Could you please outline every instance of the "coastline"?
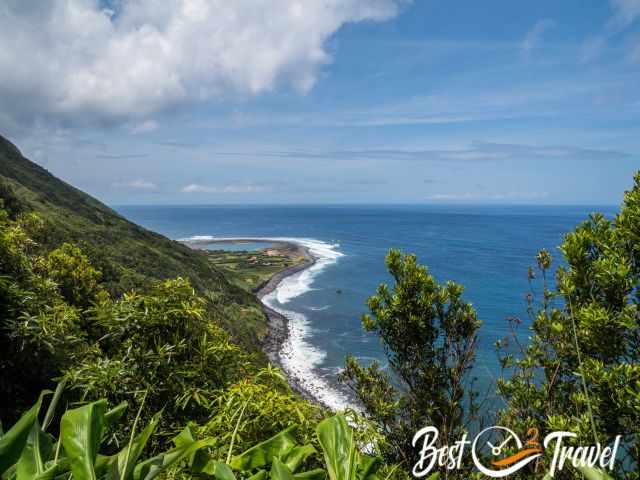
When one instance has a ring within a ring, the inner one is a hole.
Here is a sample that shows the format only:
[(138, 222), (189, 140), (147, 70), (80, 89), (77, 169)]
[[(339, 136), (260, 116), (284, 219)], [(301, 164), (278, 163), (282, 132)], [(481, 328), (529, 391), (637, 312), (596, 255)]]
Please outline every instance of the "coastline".
[(284, 344), (290, 335), (289, 326), (290, 320), (285, 316), (271, 308), (263, 302), (263, 298), (274, 291), (285, 278), (303, 271), (311, 267), (316, 263), (317, 259), (306, 246), (289, 242), (281, 242), (299, 249), (305, 259), (303, 263), (287, 268), (275, 274), (263, 285), (255, 293), (261, 304), (268, 321), (268, 334), (263, 343), (262, 347), (270, 362), (279, 367), (284, 373), (291, 388), (305, 399), (326, 407), (324, 403), (303, 386), (297, 379), (288, 373), (280, 357), (280, 353)]
[(326, 408), (331, 408), (303, 385), (295, 376), (290, 374), (285, 367), (280, 355), (283, 347), (290, 335), (290, 319), (268, 306), (262, 299), (277, 289), (280, 284), (287, 278), (310, 268), (315, 265), (318, 259), (307, 246), (290, 241), (280, 240), (271, 241), (266, 239), (246, 238), (230, 238), (218, 239), (204, 238), (200, 239), (196, 238), (181, 241), (192, 248), (200, 249), (204, 245), (209, 245), (219, 243), (241, 244), (246, 243), (263, 242), (272, 245), (262, 250), (270, 249), (284, 251), (291, 255), (297, 255), (304, 258), (302, 262), (277, 272), (261, 285), (256, 288), (253, 293), (260, 302), (263, 311), (267, 318), (268, 333), (262, 344), (262, 349), (271, 363), (275, 365), (283, 371), (291, 388), (303, 398)]

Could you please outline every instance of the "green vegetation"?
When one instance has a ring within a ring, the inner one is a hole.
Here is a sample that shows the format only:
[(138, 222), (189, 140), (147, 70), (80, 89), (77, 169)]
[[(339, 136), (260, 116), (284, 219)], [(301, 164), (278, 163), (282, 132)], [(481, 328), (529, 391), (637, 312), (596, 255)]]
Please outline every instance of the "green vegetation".
[[(568, 431), (577, 434), (571, 445), (613, 444), (616, 436), (622, 434), (621, 453), (616, 464), (618, 478), (640, 479), (640, 322), (640, 176), (638, 172), (632, 190), (626, 192), (622, 209), (613, 221), (597, 213), (566, 235), (560, 249), (565, 263), (557, 269), (553, 287), (548, 277), (552, 262), (550, 253), (542, 249), (535, 259), (542, 282), (539, 302), (534, 292), (535, 269), (528, 269), (532, 290), (528, 297), (532, 324), (528, 341), (518, 335), (519, 319), (510, 319), (514, 334), (496, 343), (505, 373), (496, 389), (505, 402), (495, 418), (485, 418), (485, 424), (506, 426), (523, 435), (531, 428), (537, 429), (541, 438), (554, 431)], [(398, 462), (414, 461), (416, 453), (407, 445), (413, 433), (422, 425), (435, 425), (441, 432), (437, 446), (452, 445), (463, 431), (462, 401), (465, 397), (472, 402), (479, 395), (470, 388), (464, 391), (462, 381), (472, 364), (476, 333), (479, 325), (472, 307), (461, 300), (462, 288), (454, 284), (438, 285), (423, 267), (417, 265), (415, 256), (404, 256), (392, 250), (387, 257), (387, 266), (395, 282), (393, 290), (383, 284), (369, 300), (371, 314), (363, 317), (364, 328), (379, 333), (394, 373), (392, 379), (374, 363), (365, 369), (350, 357), (342, 377), (363, 402), (366, 417), (372, 420), (385, 435), (380, 447), (386, 458)], [(546, 454), (513, 478), (539, 478), (549, 469), (553, 452), (547, 449)], [(601, 471), (585, 468), (578, 471), (568, 468), (555, 473), (555, 478), (607, 479)], [(469, 478), (470, 472), (459, 474), (440, 468), (442, 478)], [(466, 408), (466, 416), (473, 417), (477, 411), (473, 406)]]
[[(237, 444), (247, 446), (296, 422), (304, 424), (299, 433), (304, 439), (322, 417), (321, 409), (296, 398), (279, 372), (269, 367), (263, 369), (261, 360), (230, 341), (229, 336), (208, 313), (213, 308), (204, 297), (199, 297), (186, 279), (164, 280), (150, 285), (145, 293), (132, 291), (113, 299), (99, 281), (100, 274), (79, 249), (66, 244), (41, 256), (26, 229), (38, 224), (30, 213), (13, 220), (0, 208), (0, 302), (2, 310), (0, 391), (13, 401), (3, 403), (0, 414), (5, 422), (15, 420), (42, 387), (52, 386), (52, 379), (63, 379), (68, 383), (62, 400), (71, 405), (95, 398), (104, 398), (111, 404), (126, 402), (137, 408), (144, 406), (139, 415), (142, 421), (150, 423), (156, 411), (164, 410), (157, 430), (148, 447), (152, 453), (162, 450), (170, 439), (188, 422), (198, 422), (207, 431), (225, 439), (240, 402), (249, 402)], [(126, 441), (128, 431), (114, 429), (107, 442), (114, 447)], [(132, 413), (124, 413), (127, 423), (133, 423)], [(264, 412), (281, 413), (278, 418), (270, 418)]]
[[(330, 461), (329, 477), (338, 480), (354, 478), (356, 472), (372, 480), (379, 463), (356, 452), (354, 437), (362, 441), (361, 434), (353, 435), (343, 419), (338, 425), (323, 423), (326, 412), (294, 394), (280, 371), (264, 363), (255, 329), (244, 329), (243, 345), (233, 341), (227, 331), (264, 317), (255, 296), (227, 281), (208, 256), (134, 226), (94, 200), (59, 181), (20, 156), (18, 151), (6, 142), (3, 146), (0, 210), (0, 385), (3, 396), (0, 415), (5, 425), (16, 424), (4, 434), (0, 428), (0, 467), (2, 478), (103, 478), (136, 479), (209, 477), (300, 480), (324, 478), (323, 457)], [(52, 388), (61, 381), (44, 420), (38, 414), (44, 396), (30, 409), (30, 403), (43, 388)], [(258, 266), (260, 278), (296, 259), (276, 258), (278, 264)], [(113, 246), (100, 238), (114, 228)], [(358, 468), (338, 470), (345, 459)], [(118, 245), (128, 251), (127, 256), (117, 251)]]
[[(223, 273), (229, 283), (251, 293), (257, 292), (273, 275), (286, 269), (303, 263), (305, 259), (298, 250), (284, 244), (276, 248), (268, 248), (269, 254), (265, 251), (234, 251), (214, 250), (206, 251), (206, 255), (217, 270)], [(236, 311), (236, 316), (241, 318), (241, 321), (229, 322), (225, 323), (225, 327), (232, 337), (238, 339), (255, 339), (255, 343), (259, 345), (264, 340), (268, 333), (268, 327), (262, 315), (255, 315), (251, 307), (239, 306)], [(220, 303), (224, 305), (224, 298)]]
[[(463, 287), (452, 282), (440, 286), (423, 266), (418, 265), (415, 255), (402, 256), (398, 250), (391, 250), (386, 259), (387, 268), (396, 283), (391, 291), (386, 284), (380, 285), (376, 294), (368, 299), (371, 315), (364, 315), (362, 320), (365, 330), (378, 332), (394, 375), (393, 378), (379, 367), (378, 361), (364, 368), (353, 357), (349, 357), (342, 377), (356, 394), (365, 407), (367, 415), (385, 435), (385, 440), (381, 445), (385, 457), (390, 461), (413, 465), (419, 452), (410, 444), (415, 432), (426, 425), (432, 425), (438, 428), (442, 445), (453, 445), (464, 432), (464, 382), (474, 360), (477, 331), (480, 325), (473, 307), (462, 300)], [(473, 391), (469, 394), (470, 407), (466, 412), (476, 413)]]
[[(188, 424), (228, 442), (239, 406), (247, 402), (243, 418), (236, 431), (235, 447), (244, 449), (294, 424), (301, 424), (296, 433), (301, 441), (309, 438), (324, 414), (318, 407), (301, 400), (293, 393), (279, 371), (268, 366), (258, 348), (260, 340), (255, 330), (247, 327), (265, 320), (256, 297), (227, 282), (205, 254), (136, 227), (89, 197), (64, 184), (19, 155), (6, 141), (2, 149), (0, 218), (0, 390), (6, 400), (0, 404), (0, 417), (5, 424), (16, 421), (42, 389), (52, 388), (63, 379), (67, 386), (60, 400), (70, 408), (101, 397), (114, 406), (126, 401), (132, 408), (123, 413), (123, 426), (109, 429), (104, 446), (114, 451), (126, 443), (136, 416), (143, 424), (158, 423), (144, 450), (153, 456), (167, 449), (173, 437)], [(93, 243), (92, 236), (108, 235), (107, 222), (116, 230), (115, 245), (107, 246), (104, 239)], [(245, 334), (241, 343), (227, 334), (236, 325), (241, 325)], [(156, 270), (149, 270), (147, 263), (134, 261), (151, 251)], [(112, 255), (119, 246), (129, 250), (127, 256)], [(166, 259), (168, 267), (161, 272), (157, 270)], [(126, 287), (127, 279), (135, 279), (130, 289)], [(265, 415), (268, 411), (280, 414), (277, 418)], [(167, 278), (175, 273), (189, 275)], [(153, 415), (162, 410), (158, 421)], [(75, 195), (73, 203), (66, 200)]]
[[(39, 419), (39, 412), (46, 392), (40, 395), (38, 402), (24, 414), (8, 432), (0, 435), (0, 477), (7, 480), (44, 480), (60, 478), (79, 480), (151, 480), (155, 478), (214, 478), (218, 480), (234, 480), (238, 477), (256, 480), (324, 480), (328, 476), (330, 480), (377, 480), (376, 472), (380, 466), (379, 459), (361, 454), (356, 447), (352, 430), (342, 416), (329, 417), (318, 424), (316, 433), (327, 469), (317, 468), (299, 471), (317, 451), (313, 444), (298, 445), (295, 436), (295, 425), (244, 451), (234, 455), (234, 441), (237, 437), (237, 427), (229, 444), (215, 437), (199, 438), (191, 426), (186, 427), (172, 439), (171, 449), (142, 460), (144, 448), (158, 426), (162, 414), (156, 414), (143, 429), (138, 430), (139, 415), (134, 420), (128, 441), (114, 454), (100, 454), (107, 431), (118, 423), (127, 407), (125, 402), (108, 411), (106, 400), (97, 401), (66, 411), (61, 417), (58, 440), (47, 432), (62, 389), (58, 389), (41, 425)], [(236, 428), (242, 419), (243, 409), (237, 417)]]
[[(349, 357), (343, 377), (362, 402), (364, 414), (349, 413), (353, 430), (342, 416), (327, 418), (327, 412), (293, 394), (281, 372), (266, 363), (258, 345), (266, 330), (263, 312), (252, 292), (274, 272), (301, 260), (294, 256), (220, 252), (207, 255), (133, 225), (97, 201), (71, 187), (22, 157), (15, 147), (0, 137), (0, 393), (0, 419), (12, 428), (0, 433), (0, 479), (101, 479), (202, 478), (267, 480), (376, 480), (378, 469), (384, 477), (407, 478), (416, 454), (409, 442), (417, 429), (430, 424), (440, 428), (439, 446), (455, 443), (476, 415), (477, 394), (468, 375), (474, 359), (476, 337), (480, 324), (471, 305), (462, 300), (463, 287), (452, 283), (439, 285), (415, 257), (391, 250), (386, 261), (395, 285), (382, 285), (368, 303), (370, 314), (363, 316), (364, 327), (379, 334), (393, 371), (389, 376), (376, 364), (365, 367)], [(615, 220), (595, 215), (566, 236), (560, 248), (564, 260), (551, 282), (552, 255), (542, 250), (528, 273), (532, 288), (528, 301), (532, 324), (527, 341), (516, 329), (521, 322), (513, 319), (514, 335), (497, 343), (505, 374), (496, 387), (504, 402), (496, 418), (485, 418), (485, 424), (502, 424), (522, 434), (534, 426), (542, 437), (554, 429), (576, 432), (575, 444), (610, 443), (618, 433), (624, 436), (614, 478), (639, 479), (640, 443), (640, 172)], [(547, 454), (518, 473), (520, 478), (537, 478), (550, 467)], [(565, 469), (553, 478), (606, 478), (598, 471)], [(442, 468), (428, 479), (478, 478), (471, 470), (454, 472)], [(47, 395), (39, 392), (57, 387), (44, 418), (39, 413)], [(365, 448), (381, 458), (361, 454)]]
[[(134, 289), (144, 291), (156, 281), (180, 277), (188, 279), (197, 293), (214, 301), (217, 307), (209, 309), (208, 314), (222, 325), (230, 327), (250, 316), (255, 325), (265, 328), (266, 320), (255, 297), (244, 290), (229, 283), (221, 272), (208, 261), (206, 254), (147, 230), (130, 222), (97, 200), (58, 179), (41, 167), (24, 158), (15, 146), (0, 135), (0, 194), (10, 219), (26, 213), (36, 213), (44, 226), (37, 231), (30, 231), (40, 252), (52, 250), (67, 242), (81, 249), (95, 269), (100, 270), (102, 287), (114, 297)], [(260, 352), (258, 336), (244, 330), (245, 335), (233, 339), (254, 352)]]
[[(623, 435), (624, 472), (621, 478), (640, 479), (638, 468), (640, 461), (640, 172), (631, 191), (626, 192), (622, 209), (615, 219), (609, 220), (598, 214), (593, 215), (565, 237), (560, 249), (564, 262), (556, 271), (555, 281), (552, 285), (548, 277), (552, 262), (549, 252), (542, 250), (537, 257), (537, 270), (543, 280), (538, 302), (533, 291), (529, 296), (529, 310), (532, 322), (531, 337), (525, 345), (521, 345), (516, 335), (498, 343), (503, 365), (509, 375), (498, 384), (499, 392), (507, 402), (507, 408), (500, 413), (500, 421), (520, 431), (535, 426), (542, 436), (553, 430), (563, 430), (576, 433), (580, 444), (611, 443), (617, 434)], [(529, 279), (533, 283), (537, 277), (535, 269), (529, 269)], [(548, 464), (548, 457), (541, 464)]]
[(283, 270), (303, 263), (305, 258), (294, 253), (288, 254), (284, 251), (279, 254), (272, 253), (268, 255), (264, 250), (256, 251), (234, 251), (212, 250), (207, 252), (207, 254), (212, 263), (219, 271), (223, 272), (226, 279), (231, 283), (249, 292), (255, 292), (275, 274)]

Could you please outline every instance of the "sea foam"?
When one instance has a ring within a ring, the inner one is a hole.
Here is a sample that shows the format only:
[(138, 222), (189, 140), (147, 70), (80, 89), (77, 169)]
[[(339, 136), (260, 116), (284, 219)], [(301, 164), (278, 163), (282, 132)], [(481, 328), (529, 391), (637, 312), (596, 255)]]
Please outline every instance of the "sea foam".
[[(304, 388), (310, 394), (319, 401), (333, 410), (343, 410), (347, 408), (357, 409), (359, 407), (348, 400), (346, 395), (333, 386), (330, 382), (318, 374), (317, 368), (321, 365), (327, 353), (310, 343), (309, 338), (313, 330), (308, 318), (302, 313), (283, 308), (291, 300), (311, 290), (315, 277), (328, 266), (338, 261), (344, 254), (338, 251), (339, 245), (308, 238), (273, 237), (242, 237), (241, 239), (269, 242), (286, 242), (298, 244), (307, 248), (315, 260), (314, 264), (305, 270), (284, 278), (274, 290), (262, 298), (262, 302), (288, 319), (289, 335), (283, 344), (279, 355), (285, 372)], [(193, 236), (183, 241), (215, 241), (234, 240), (234, 238), (205, 236)]]

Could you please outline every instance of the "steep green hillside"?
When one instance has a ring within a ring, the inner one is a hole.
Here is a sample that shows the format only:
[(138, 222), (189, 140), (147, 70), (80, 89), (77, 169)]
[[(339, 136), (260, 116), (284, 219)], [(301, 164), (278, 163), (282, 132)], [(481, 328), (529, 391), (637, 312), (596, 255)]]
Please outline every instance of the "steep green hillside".
[(248, 293), (226, 281), (223, 274), (214, 267), (203, 252), (196, 251), (132, 223), (99, 201), (55, 177), (43, 168), (25, 158), (15, 145), (0, 135), (0, 195), (10, 213), (35, 212), (46, 222), (46, 228), (37, 240), (44, 249), (56, 247), (66, 241), (76, 243), (89, 257), (92, 264), (102, 272), (102, 282), (111, 293), (117, 295), (132, 289), (145, 290), (156, 280), (187, 276), (198, 292), (211, 300), (209, 310), (232, 334), (235, 340), (254, 350), (266, 331), (264, 316), (256, 299)]
[[(33, 403), (43, 390), (57, 389), (57, 404), (71, 408), (97, 398), (106, 399), (89, 412), (103, 411), (106, 404), (117, 406), (111, 418), (125, 415), (118, 427), (93, 419), (88, 422), (97, 429), (89, 436), (104, 440), (104, 454), (111, 455), (143, 437), (148, 457), (201, 435), (213, 436), (227, 452), (235, 446), (244, 449), (296, 423), (306, 423), (299, 437), (303, 442), (321, 418), (321, 409), (300, 400), (290, 389), (279, 371), (263, 364), (264, 357), (232, 342), (222, 326), (243, 331), (246, 342), (256, 341), (257, 321), (263, 318), (255, 299), (231, 286), (195, 252), (185, 251), (185, 267), (201, 281), (219, 280), (215, 287), (198, 294), (186, 278), (155, 281), (142, 270), (135, 272), (136, 265), (124, 266), (107, 252), (102, 258), (116, 272), (132, 270), (141, 281), (141, 288), (118, 295), (110, 294), (100, 272), (78, 246), (68, 242), (55, 245), (47, 234), (54, 225), (58, 236), (81, 239), (85, 246), (96, 248), (78, 227), (89, 228), (95, 236), (107, 220), (128, 237), (117, 240), (135, 255), (146, 247), (160, 261), (165, 259), (180, 264), (169, 249), (171, 243), (137, 228), (142, 240), (131, 235), (133, 227), (99, 204), (101, 223), (75, 212), (73, 203), (63, 207), (41, 194), (23, 184), (39, 184), (54, 196), (67, 192), (81, 202), (94, 202), (16, 156), (2, 166), (14, 175), (10, 180), (0, 179), (0, 371), (0, 423), (11, 426)], [(27, 456), (16, 457), (17, 445), (33, 437), (20, 421), (17, 429), (0, 436), (0, 470), (19, 460), (18, 472), (25, 464)], [(60, 410), (49, 409), (42, 425), (60, 423)], [(50, 438), (39, 434), (46, 455), (52, 452)], [(151, 436), (136, 430), (136, 425), (146, 425), (156, 432)], [(190, 425), (179, 441), (171, 442), (184, 425)], [(62, 215), (69, 216), (69, 227), (60, 220)], [(134, 478), (117, 473), (115, 478)], [(17, 477), (33, 478), (30, 472)], [(202, 273), (193, 268), (200, 262)], [(166, 478), (188, 478), (169, 474)], [(37, 414), (29, 410), (35, 423)], [(39, 213), (24, 212), (40, 208)]]

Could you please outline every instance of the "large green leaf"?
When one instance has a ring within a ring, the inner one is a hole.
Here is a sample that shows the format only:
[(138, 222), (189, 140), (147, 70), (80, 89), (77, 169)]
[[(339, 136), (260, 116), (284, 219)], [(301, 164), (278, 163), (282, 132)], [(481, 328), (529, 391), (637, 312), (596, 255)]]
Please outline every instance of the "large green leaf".
[(191, 457), (201, 449), (207, 447), (215, 445), (217, 442), (215, 439), (210, 438), (196, 441), (173, 449), (144, 461), (138, 464), (134, 469), (133, 476), (133, 480), (151, 480), (155, 478), (167, 468), (175, 464)]
[(45, 464), (50, 457), (53, 449), (53, 441), (52, 437), (43, 432), (37, 419), (33, 425), (24, 448), (17, 464), (16, 471), (16, 476), (17, 480), (31, 480), (38, 477), (46, 471)]
[(294, 480), (293, 474), (289, 468), (277, 458), (274, 458), (272, 464), (270, 475), (270, 480)]
[(37, 419), (41, 406), (44, 395), (51, 392), (43, 392), (40, 396), (36, 404), (21, 417), (16, 424), (5, 433), (0, 439), (0, 475), (6, 471), (17, 462), (20, 457), (31, 432), (33, 426)]
[[(188, 466), (195, 472), (204, 472), (208, 463), (210, 462), (208, 454), (200, 448), (190, 456), (187, 462)], [(195, 442), (193, 431), (191, 425), (187, 425), (173, 440), (174, 445), (177, 447), (186, 447)]]
[(61, 438), (63, 446), (69, 461), (74, 480), (93, 480), (97, 479), (94, 467), (105, 426), (105, 414), (107, 410), (107, 400), (101, 400), (66, 412), (63, 416), (61, 422)]
[(294, 473), (304, 461), (312, 454), (316, 453), (316, 449), (311, 445), (305, 445), (301, 446), (297, 446), (290, 450), (283, 459), (286, 466)]
[(231, 468), (227, 464), (222, 462), (213, 461), (208, 464), (208, 466), (210, 469), (208, 473), (218, 480), (237, 480)]
[[(133, 439), (130, 446), (128, 443), (120, 452), (115, 455), (108, 457), (103, 468), (96, 467), (96, 474), (105, 480), (128, 480), (132, 478), (134, 469), (139, 458), (146, 444), (158, 425), (160, 418), (160, 414), (156, 414), (142, 432)], [(103, 471), (105, 476), (103, 478)]]
[(358, 454), (354, 439), (352, 430), (348, 425), (344, 417), (340, 415), (337, 415), (324, 420), (317, 426), (316, 431), (319, 442), (323, 450), (325, 462), (330, 480), (355, 480), (357, 477), (357, 458)]
[(267, 471), (265, 470), (259, 470), (258, 472), (248, 478), (247, 480), (265, 480), (265, 479), (267, 476)]
[(294, 480), (325, 480), (327, 475), (325, 470), (321, 469), (316, 469), (308, 471), (294, 474)]
[(357, 453), (357, 478), (360, 480), (376, 480), (377, 478), (376, 473), (380, 467), (381, 463), (381, 459), (377, 457), (373, 457)]
[(233, 469), (243, 471), (255, 469), (272, 463), (274, 458), (283, 458), (287, 453), (293, 449), (296, 443), (294, 435), (297, 426), (291, 426), (267, 440), (258, 444), (242, 453), (232, 458), (229, 464)]
[(35, 477), (32, 477), (32, 480), (52, 480), (60, 475), (64, 474), (69, 472), (69, 463), (66, 459), (61, 461), (55, 462), (56, 463), (51, 462), (51, 465), (47, 466), (45, 470), (41, 473)]

